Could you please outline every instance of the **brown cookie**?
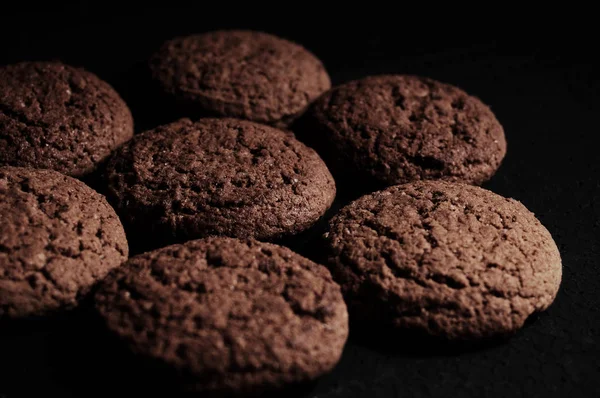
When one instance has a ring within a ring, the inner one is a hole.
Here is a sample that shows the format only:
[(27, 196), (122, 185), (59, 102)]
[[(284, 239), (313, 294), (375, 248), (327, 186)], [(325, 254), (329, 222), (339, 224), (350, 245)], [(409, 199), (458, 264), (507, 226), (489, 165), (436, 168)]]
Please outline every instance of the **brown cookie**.
[(110, 331), (122, 339), (133, 352), (154, 359), (178, 370), (185, 380), (186, 388), (207, 392), (236, 393), (266, 389), (311, 380), (331, 370), (339, 360), (348, 334), (347, 311), (339, 287), (332, 279), (327, 269), (285, 248), (271, 244), (227, 238), (209, 238), (171, 246), (131, 258), (128, 263), (108, 278), (96, 294), (96, 306)]
[(219, 31), (174, 39), (165, 43), (151, 59), (151, 69), (153, 76), (165, 92), (197, 112), (186, 116), (209, 115), (241, 118), (282, 127), (288, 124), (305, 110), (308, 104), (331, 86), (330, 79), (321, 62), (311, 53), (299, 45), (265, 33), (235, 30), (231, 31)]
[(127, 106), (113, 88), (90, 72), (58, 63), (38, 62), (25, 62), (0, 68), (0, 164), (27, 167), (52, 169), (78, 178), (90, 173), (117, 147), (133, 136), (133, 123), (131, 114)]
[(0, 167), (0, 317), (16, 318), (44, 315), (63, 308), (73, 307), (92, 285), (128, 258), (128, 245), (122, 226), (114, 211), (102, 196), (79, 181), (50, 170), (38, 170), (14, 167)]
[(308, 228), (320, 218), (330, 206), (335, 196), (335, 183), (325, 164), (314, 151), (298, 141), (290, 134), (265, 125), (234, 119), (202, 119), (196, 122), (184, 119), (138, 135), (118, 150), (107, 164), (108, 196), (127, 223), (131, 226), (133, 233), (155, 241), (147, 246), (157, 246), (212, 235), (222, 235), (234, 237), (252, 237), (262, 240), (275, 240), (298, 233)]
[(550, 234), (520, 202), (505, 198), (478, 187), (457, 183), (430, 181), (396, 186), (363, 197), (344, 208), (330, 222), (329, 231), (325, 236), (329, 262), (334, 276), (341, 285), (352, 313), (358, 318), (374, 320), (401, 328), (448, 339), (476, 339), (508, 334), (520, 328), (532, 313), (545, 310), (554, 300), (560, 284), (562, 271), (560, 254)]
[(351, 179), (354, 184), (358, 181), (370, 186), (381, 187), (423, 179), (438, 179), (479, 184), (489, 179), (498, 168), (506, 152), (506, 143), (503, 129), (489, 108), (478, 99), (468, 95), (458, 88), (426, 78), (397, 75), (385, 75), (365, 78), (336, 87), (319, 98), (310, 108), (296, 127), (298, 137), (317, 149), (337, 177)]

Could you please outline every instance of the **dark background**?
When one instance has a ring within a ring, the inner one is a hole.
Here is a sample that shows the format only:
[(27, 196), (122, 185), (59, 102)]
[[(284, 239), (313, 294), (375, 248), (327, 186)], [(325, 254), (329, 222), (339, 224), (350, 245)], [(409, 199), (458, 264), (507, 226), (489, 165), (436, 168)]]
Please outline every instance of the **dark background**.
[[(115, 86), (133, 110), (137, 132), (169, 120), (161, 105), (149, 95), (143, 63), (162, 41), (174, 36), (223, 28), (248, 28), (267, 31), (303, 44), (323, 60), (335, 84), (370, 74), (405, 73), (424, 75), (459, 86), (489, 104), (505, 128), (509, 151), (499, 172), (485, 187), (502, 195), (518, 199), (533, 211), (554, 236), (563, 257), (564, 276), (560, 292), (550, 310), (533, 318), (522, 331), (509, 340), (476, 347), (445, 347), (373, 330), (364, 335), (353, 332), (338, 368), (303, 391), (305, 397), (523, 397), (600, 397), (600, 203), (600, 161), (597, 147), (600, 117), (597, 48), (593, 26), (581, 18), (536, 16), (532, 18), (498, 17), (493, 24), (490, 14), (459, 18), (446, 14), (434, 18), (429, 10), (367, 9), (367, 2), (349, 12), (326, 12), (294, 2), (275, 10), (241, 9), (233, 3), (213, 10), (199, 2), (193, 7), (175, 6), (128, 9), (119, 3), (38, 6), (30, 3), (15, 9), (0, 9), (0, 64), (29, 60), (59, 60), (88, 69)], [(88, 317), (71, 315), (56, 320), (2, 330), (0, 336), (0, 396), (119, 396), (118, 380), (144, 376), (139, 369), (124, 366), (104, 351), (105, 346)]]

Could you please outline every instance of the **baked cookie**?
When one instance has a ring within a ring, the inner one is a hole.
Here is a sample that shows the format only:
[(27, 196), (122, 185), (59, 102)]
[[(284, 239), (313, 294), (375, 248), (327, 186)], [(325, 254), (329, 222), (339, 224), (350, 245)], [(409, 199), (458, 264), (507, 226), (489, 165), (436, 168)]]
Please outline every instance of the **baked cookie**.
[(167, 247), (131, 258), (128, 263), (106, 279), (96, 294), (96, 308), (110, 331), (120, 337), (133, 352), (165, 364), (179, 371), (189, 389), (206, 392), (236, 393), (280, 387), (286, 384), (309, 381), (331, 370), (339, 360), (348, 334), (348, 316), (339, 286), (333, 281), (327, 269), (283, 247), (251, 240), (247, 241), (221, 237), (193, 241)]
[(320, 218), (331, 205), (335, 196), (335, 183), (325, 164), (314, 151), (298, 141), (290, 134), (265, 125), (234, 119), (202, 119), (196, 122), (184, 119), (138, 135), (119, 149), (107, 164), (108, 196), (125, 222), (132, 228), (132, 234), (147, 237), (148, 246), (157, 246), (212, 235), (222, 235), (234, 237), (251, 237), (261, 240), (275, 240), (298, 233), (308, 228)]
[(368, 186), (381, 187), (423, 179), (442, 179), (479, 185), (489, 179), (498, 168), (506, 152), (506, 143), (503, 129), (489, 108), (476, 98), (455, 87), (429, 79), (414, 76), (385, 75), (365, 78), (336, 87), (322, 96), (311, 106), (295, 129), (300, 139), (317, 149), (337, 177), (351, 179), (354, 184), (359, 180)]
[(124, 262), (128, 256), (128, 246), (123, 228), (114, 211), (102, 196), (79, 181), (50, 170), (39, 170), (15, 167), (0, 167), (0, 263), (0, 318), (18, 318), (42, 316), (63, 308), (73, 307), (95, 282), (101, 279), (112, 269)]
[(40, 62), (24, 62), (0, 68), (0, 164), (16, 166), (51, 169), (76, 177), (81, 177), (94, 171), (101, 162), (117, 147), (133, 136), (133, 123), (131, 114), (127, 106), (113, 88), (93, 74), (84, 70), (58, 63)]
[(282, 127), (287, 125), (304, 111), (308, 104), (331, 86), (330, 79), (321, 62), (311, 53), (299, 45), (265, 33), (235, 30), (231, 31), (219, 31), (174, 39), (165, 43), (151, 59), (150, 64), (152, 75), (166, 93), (191, 109), (192, 113), (185, 116), (220, 116), (241, 118)]
[(562, 271), (560, 254), (550, 234), (519, 201), (504, 198), (481, 188), (460, 183), (429, 181), (396, 186), (362, 197), (341, 210), (331, 221), (325, 237), (328, 258), (334, 277), (341, 285), (352, 314), (361, 319), (374, 320), (401, 328), (447, 339), (477, 339), (509, 334), (520, 328), (532, 313), (545, 310), (554, 300), (560, 284)]

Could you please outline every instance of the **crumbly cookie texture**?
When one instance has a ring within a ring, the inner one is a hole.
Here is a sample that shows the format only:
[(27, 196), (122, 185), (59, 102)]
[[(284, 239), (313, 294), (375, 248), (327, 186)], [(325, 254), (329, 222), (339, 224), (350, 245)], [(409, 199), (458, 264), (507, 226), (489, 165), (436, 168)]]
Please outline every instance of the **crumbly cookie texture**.
[(508, 334), (520, 328), (531, 313), (547, 309), (554, 299), (560, 286), (562, 270), (560, 254), (550, 234), (533, 215), (519, 201), (504, 198), (482, 188), (456, 183), (430, 181), (396, 186), (365, 196), (350, 204), (331, 220), (329, 230), (325, 237), (332, 273), (341, 286), (347, 298), (351, 312), (359, 318), (376, 320), (404, 329), (413, 330), (448, 339), (476, 339)]
[(0, 68), (0, 164), (16, 166), (52, 169), (74, 177), (81, 177), (92, 172), (117, 147), (133, 136), (133, 120), (128, 107), (112, 87), (90, 72), (59, 63), (39, 62), (24, 62)]
[(249, 31), (217, 31), (204, 34), (177, 38), (165, 43), (152, 58), (150, 64), (153, 75), (165, 91), (180, 101), (196, 106), (201, 110), (217, 116), (242, 118), (281, 127), (286, 125), (304, 111), (308, 104), (331, 86), (330, 79), (321, 62), (311, 53), (299, 45), (265, 33)]
[(352, 177), (353, 182), (360, 178), (369, 184), (382, 187), (423, 179), (441, 179), (478, 185), (486, 181), (495, 173), (506, 153), (506, 143), (503, 129), (491, 110), (478, 99), (453, 86), (422, 77), (399, 75), (385, 75), (369, 77), (347, 83), (332, 89), (315, 102), (298, 125), (298, 136), (318, 149), (335, 173)]
[(229, 392), (258, 391), (262, 388), (280, 387), (284, 384), (311, 380), (332, 369), (339, 359), (348, 334), (348, 321), (346, 307), (339, 288), (326, 268), (300, 256), (286, 248), (266, 243), (225, 238), (210, 238), (167, 247), (131, 258), (127, 264), (108, 278), (96, 295), (96, 307), (111, 331), (124, 340), (134, 352), (156, 359), (179, 370), (188, 388), (196, 390)]
[(123, 228), (114, 211), (102, 196), (79, 181), (50, 170), (39, 170), (11, 167), (0, 167), (0, 259), (0, 318), (14, 318), (47, 315), (58, 310), (75, 306), (79, 298), (89, 291), (90, 287), (127, 259), (128, 255), (128, 246)]
[(290, 134), (268, 126), (236, 119), (202, 119), (196, 122), (184, 119), (137, 136), (118, 150), (107, 166), (108, 196), (125, 220), (136, 229), (170, 243), (213, 235), (222, 235), (234, 237), (251, 237), (262, 240), (274, 240), (303, 231), (319, 219), (331, 205), (335, 196), (335, 183), (325, 164), (315, 152), (298, 141)]

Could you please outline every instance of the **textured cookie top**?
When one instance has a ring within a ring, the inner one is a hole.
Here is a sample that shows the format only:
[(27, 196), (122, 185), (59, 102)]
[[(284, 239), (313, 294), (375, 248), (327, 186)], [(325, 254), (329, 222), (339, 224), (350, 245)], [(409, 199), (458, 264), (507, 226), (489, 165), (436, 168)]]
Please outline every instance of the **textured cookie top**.
[(107, 166), (109, 194), (124, 218), (133, 224), (149, 228), (170, 242), (215, 234), (236, 237), (253, 237), (263, 240), (270, 240), (302, 231), (314, 223), (330, 207), (335, 195), (335, 183), (326, 166), (315, 152), (298, 141), (292, 135), (268, 126), (235, 119), (202, 119), (196, 123), (183, 119), (137, 136), (118, 150)]
[(49, 170), (37, 170), (13, 167), (0, 167), (0, 317), (22, 317), (43, 315), (58, 309), (75, 305), (78, 297), (87, 292), (93, 284), (127, 259), (128, 247), (122, 226), (114, 211), (101, 195), (77, 180)]
[(550, 234), (520, 202), (502, 197), (484, 189), (463, 184), (434, 181), (395, 186), (361, 198), (346, 207), (332, 219), (326, 239), (332, 271), (360, 316), (376, 316), (399, 327), (423, 331), (429, 334), (454, 339), (487, 337), (507, 333), (520, 328), (531, 313), (543, 310), (551, 304), (559, 287), (562, 272), (560, 254)]
[(151, 68), (154, 77), (167, 92), (218, 116), (236, 117), (269, 124), (283, 125), (303, 111), (310, 102), (331, 86), (330, 80), (321, 62), (311, 53), (299, 45), (265, 33), (246, 31), (218, 31), (209, 33), (179, 38), (166, 42), (151, 60)]
[(191, 376), (191, 382), (198, 390), (223, 390), (234, 392), (310, 380), (331, 369), (338, 361), (348, 334), (347, 311), (339, 288), (326, 269), (283, 247), (255, 241), (244, 241), (228, 238), (211, 238), (171, 246), (134, 257), (106, 281), (96, 295), (97, 308), (105, 320), (109, 329), (125, 340), (135, 352), (159, 359)]
[(64, 174), (79, 177), (89, 173), (118, 146), (133, 136), (133, 121), (129, 109), (113, 88), (90, 72), (58, 63), (34, 62), (25, 62), (0, 68), (0, 164), (29, 167), (54, 169)]
[(301, 131), (315, 146), (329, 152), (333, 162), (346, 173), (351, 170), (378, 185), (390, 185), (424, 179), (441, 179), (479, 184), (489, 179), (499, 166), (506, 152), (506, 144), (503, 129), (489, 108), (476, 98), (455, 87), (429, 79), (412, 76), (390, 75), (370, 77), (345, 84), (331, 90), (316, 101), (306, 114), (307, 131)]

